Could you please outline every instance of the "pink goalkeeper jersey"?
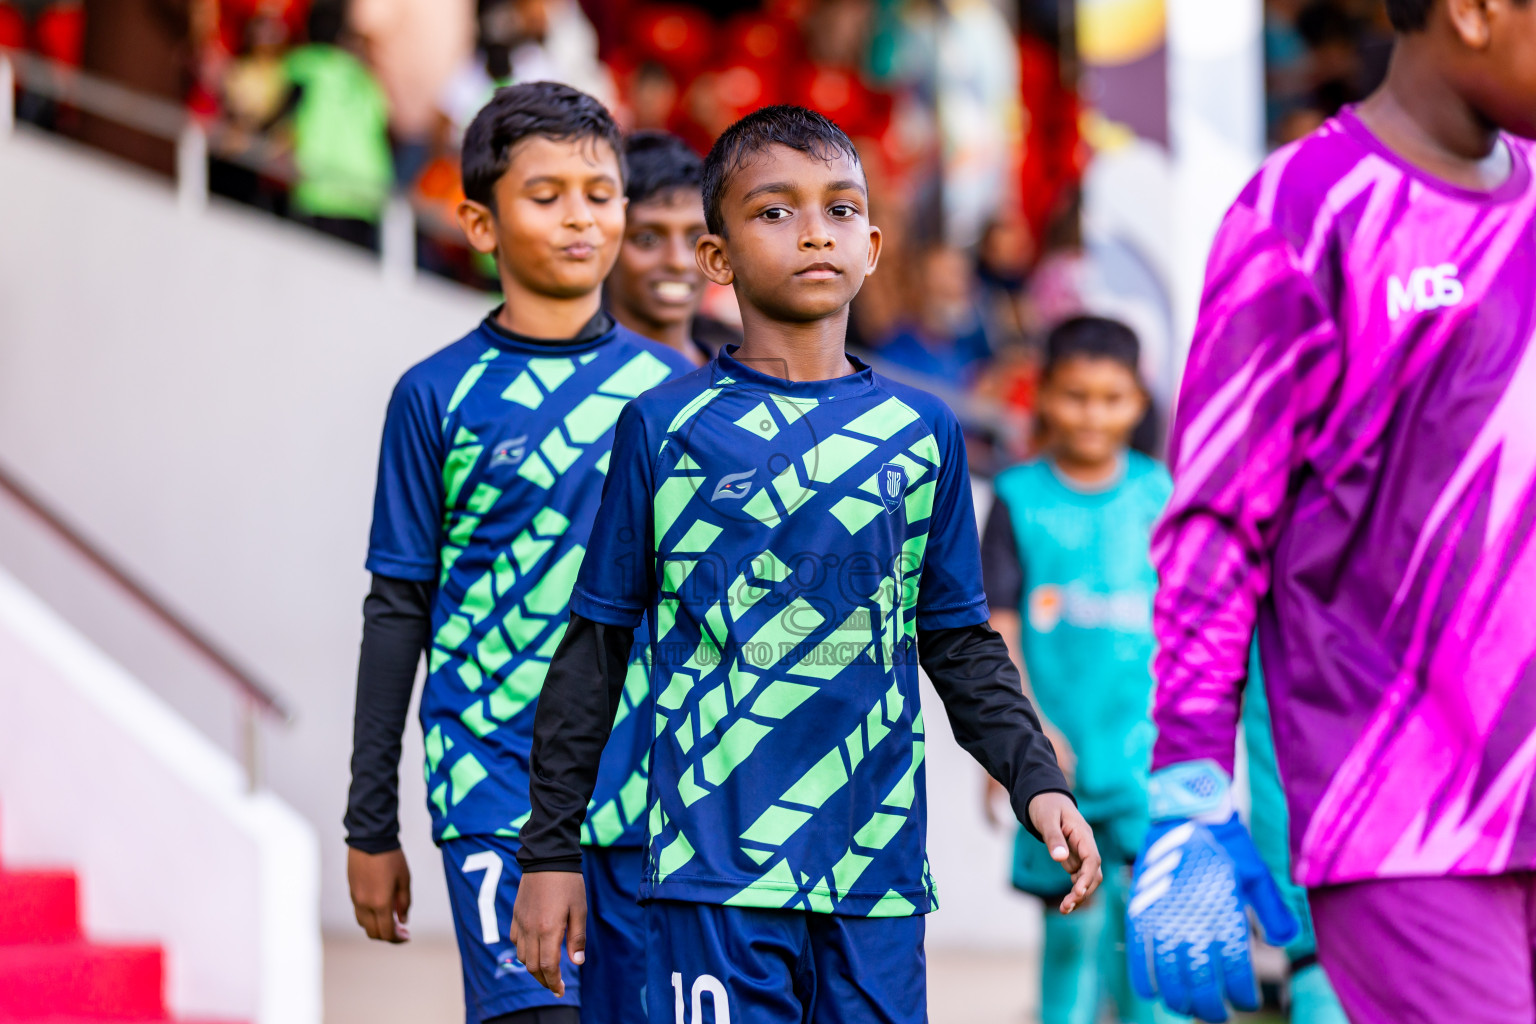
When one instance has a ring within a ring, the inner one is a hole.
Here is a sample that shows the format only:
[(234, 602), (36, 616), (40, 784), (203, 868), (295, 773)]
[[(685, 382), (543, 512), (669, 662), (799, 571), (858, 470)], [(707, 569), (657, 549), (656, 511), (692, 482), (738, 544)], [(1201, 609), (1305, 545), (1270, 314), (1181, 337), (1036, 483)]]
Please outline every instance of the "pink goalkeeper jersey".
[(1255, 625), (1273, 713), (1277, 755), (1289, 798), (1294, 874), (1306, 886), (1382, 877), (1481, 874), (1536, 867), (1536, 662), (1536, 198), (1529, 142), (1507, 138), (1515, 169), (1494, 193), (1471, 192), (1431, 178), (1390, 152), (1347, 110), (1313, 135), (1272, 155), (1230, 211), (1215, 242), (1173, 439), (1174, 495), (1152, 545), (1161, 580), (1155, 608), (1158, 739), (1153, 766), (1210, 757), (1231, 770), (1241, 690)]

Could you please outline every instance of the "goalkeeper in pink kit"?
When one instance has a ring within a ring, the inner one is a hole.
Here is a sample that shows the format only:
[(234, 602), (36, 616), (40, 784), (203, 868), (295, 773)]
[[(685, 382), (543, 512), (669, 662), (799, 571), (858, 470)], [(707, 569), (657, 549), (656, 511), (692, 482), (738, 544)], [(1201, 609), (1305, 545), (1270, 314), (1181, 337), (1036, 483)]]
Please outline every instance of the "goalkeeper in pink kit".
[(1287, 942), (1295, 928), (1227, 795), (1250, 642), (1256, 629), (1290, 811), (1293, 873), (1310, 894), (1320, 960), (1355, 1024), (1536, 1023), (1536, 378), (1536, 191), (1529, 138), (1536, 135), (1536, 4), (1528, 0), (1385, 0), (1399, 37), (1387, 81), (1375, 95), (1269, 159), (1235, 204), (1216, 238), (1173, 440), (1174, 495), (1152, 541), (1158, 572), (1153, 827), (1136, 867), (1126, 929), (1132, 977), (1142, 994), (1207, 1020), (1226, 1020), (1225, 1002), (1254, 1007), (1246, 910), (1251, 907), (1273, 942)]

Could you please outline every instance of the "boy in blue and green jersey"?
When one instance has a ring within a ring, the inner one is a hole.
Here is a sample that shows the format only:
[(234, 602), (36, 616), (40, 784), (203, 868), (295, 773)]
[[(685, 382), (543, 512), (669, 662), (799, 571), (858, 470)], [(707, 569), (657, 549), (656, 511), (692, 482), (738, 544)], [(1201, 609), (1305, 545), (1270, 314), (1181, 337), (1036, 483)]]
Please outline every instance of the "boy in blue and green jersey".
[(703, 187), (708, 228), (695, 253), (709, 279), (736, 288), (745, 338), (690, 375), (660, 386), (629, 404), (616, 427), (614, 455), (595, 536), (573, 592), (571, 621), (554, 659), (534, 727), (531, 804), (519, 857), (525, 873), (512, 923), (519, 956), (553, 991), (563, 991), (562, 950), (581, 951), (586, 913), (578, 836), (637, 624), (647, 617), (655, 695), (646, 870), (647, 1002), (652, 1024), (877, 1020), (915, 1023), (926, 1019), (922, 917), (937, 905), (925, 855), (924, 721), (916, 683), (919, 660), (942, 697), (957, 739), (1008, 787), (1014, 808), (1073, 877), (1061, 909), (1073, 910), (1098, 884), (1098, 854), (986, 611), (963, 436), (953, 413), (933, 396), (885, 379), (844, 352), (848, 304), (876, 263), (881, 235), (869, 223), (865, 179), (852, 142), (827, 119), (798, 107), (765, 107), (725, 131), (706, 160)]
[[(616, 126), (597, 100), (564, 86), (541, 83), (501, 90), (465, 133), (462, 226), (475, 249), (495, 255), (507, 302), (468, 335), (407, 371), (394, 391), (386, 417), (367, 566), (373, 575), (360, 662), (351, 792), (348, 806), (349, 879), (358, 919), (372, 938), (401, 942), (410, 899), (408, 871), (397, 840), (397, 773), (404, 720), (421, 651), (429, 653), (421, 707), (432, 834), (442, 850), (461, 951), (468, 1024), (575, 1024), (580, 992), (559, 1000), (530, 977), (515, 957), (507, 933), (520, 872), (515, 859), (520, 829), (528, 816), (529, 761), (534, 713), (550, 659), (564, 632), (572, 586), (592, 534), (603, 477), (611, 470), (613, 425), (627, 401), (689, 367), (677, 353), (617, 326), (600, 307), (600, 286), (615, 257), (624, 229), (624, 170)], [(597, 851), (586, 860), (603, 928), (594, 930), (594, 960), (584, 979), (599, 992), (636, 990), (643, 982), (643, 939), (635, 897), (640, 881), (650, 720), (648, 675), (639, 660), (624, 668), (614, 736), (581, 838)], [(628, 1004), (602, 1001), (603, 1013), (580, 1012), (582, 1021), (615, 1024), (641, 1019), (638, 991)]]
[[(1042, 1024), (1094, 1024), (1105, 996), (1113, 1000), (1121, 1021), (1151, 1021), (1153, 1006), (1131, 995), (1122, 951), (1125, 876), (1148, 826), (1146, 788), (1152, 736), (1150, 720), (1151, 604), (1157, 581), (1148, 558), (1149, 534), (1170, 493), (1169, 475), (1161, 465), (1128, 447), (1132, 432), (1148, 408), (1138, 374), (1139, 343), (1124, 325), (1096, 317), (1077, 317), (1057, 326), (1048, 337), (1038, 406), (1046, 437), (1045, 455), (999, 474), (982, 544), (992, 625), (1010, 640), (1059, 757), (1069, 768), (1080, 810), (1092, 826), (1105, 859), (1106, 879), (1100, 898), (1070, 917), (1046, 916), (1042, 980)], [(1037, 854), (1033, 839), (1021, 834), (1015, 848), (1014, 886), (1051, 901), (1066, 891), (1053, 862)]]

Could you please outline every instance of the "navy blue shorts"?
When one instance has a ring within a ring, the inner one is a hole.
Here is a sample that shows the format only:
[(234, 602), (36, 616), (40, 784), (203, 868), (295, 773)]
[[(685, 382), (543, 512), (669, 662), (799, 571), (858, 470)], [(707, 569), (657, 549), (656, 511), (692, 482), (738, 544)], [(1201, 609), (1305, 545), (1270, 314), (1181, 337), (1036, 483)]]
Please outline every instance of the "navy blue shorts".
[(868, 918), (655, 900), (646, 906), (649, 1024), (841, 1024), (925, 1024), (927, 1017), (924, 917)]
[(493, 836), (468, 836), (446, 841), (441, 847), (462, 964), (467, 1024), (479, 1024), (496, 1016), (540, 1006), (580, 1006), (581, 985), (577, 967), (564, 957), (561, 970), (566, 982), (566, 995), (559, 999), (537, 982), (518, 961), (510, 937), (511, 919), (521, 870), (514, 856), (519, 844), (516, 839)]
[(645, 911), (636, 901), (646, 852), (641, 848), (583, 848), (583, 867), (588, 905), (588, 924), (585, 962), (581, 968), (581, 1024), (645, 1024), (646, 936)]

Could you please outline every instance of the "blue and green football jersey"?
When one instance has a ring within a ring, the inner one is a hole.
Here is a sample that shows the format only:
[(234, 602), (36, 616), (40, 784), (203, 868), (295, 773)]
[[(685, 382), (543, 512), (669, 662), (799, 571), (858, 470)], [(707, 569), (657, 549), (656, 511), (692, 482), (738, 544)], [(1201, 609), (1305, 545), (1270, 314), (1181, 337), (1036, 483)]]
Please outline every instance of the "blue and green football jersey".
[(963, 437), (951, 410), (931, 395), (887, 380), (865, 366), (834, 380), (794, 383), (743, 364), (728, 351), (689, 375), (656, 388), (629, 405), (620, 418), (599, 523), (572, 597), (574, 613), (620, 627), (649, 619), (655, 708), (644, 897), (877, 917), (926, 913), (936, 905), (925, 856), (924, 730), (917, 683), (915, 631), (975, 625), (988, 618)]
[[(488, 320), (473, 332), (407, 371), (393, 393), (385, 423), (367, 568), (378, 575), (437, 582), (427, 679), (419, 708), (427, 753), (425, 768), (434, 836), (438, 842), (466, 835), (516, 835), (529, 810), (529, 760), (535, 707), (549, 661), (565, 630), (571, 589), (585, 553), (611, 457), (614, 424), (628, 400), (692, 366), (673, 352), (619, 326), (585, 342), (532, 344), (511, 336)], [(584, 833), (584, 841), (601, 845), (641, 844), (646, 788), (645, 756), (650, 738), (648, 673), (639, 656), (631, 669)]]
[[(994, 481), (995, 495), (1006, 504), (1024, 577), (1021, 597), (1022, 653), (1041, 714), (1063, 732), (1077, 757), (1073, 791), (1083, 814), (1093, 823), (1106, 823), (1122, 815), (1144, 818), (1154, 728), (1150, 718), (1154, 640), (1150, 623), (1157, 578), (1148, 553), (1152, 527), (1166, 505), (1172, 486), (1167, 470), (1149, 457), (1130, 451), (1121, 478), (1106, 488), (1087, 491), (1064, 480), (1046, 458), (1005, 469)], [(1140, 844), (1139, 830), (1129, 846), (1132, 853)]]

